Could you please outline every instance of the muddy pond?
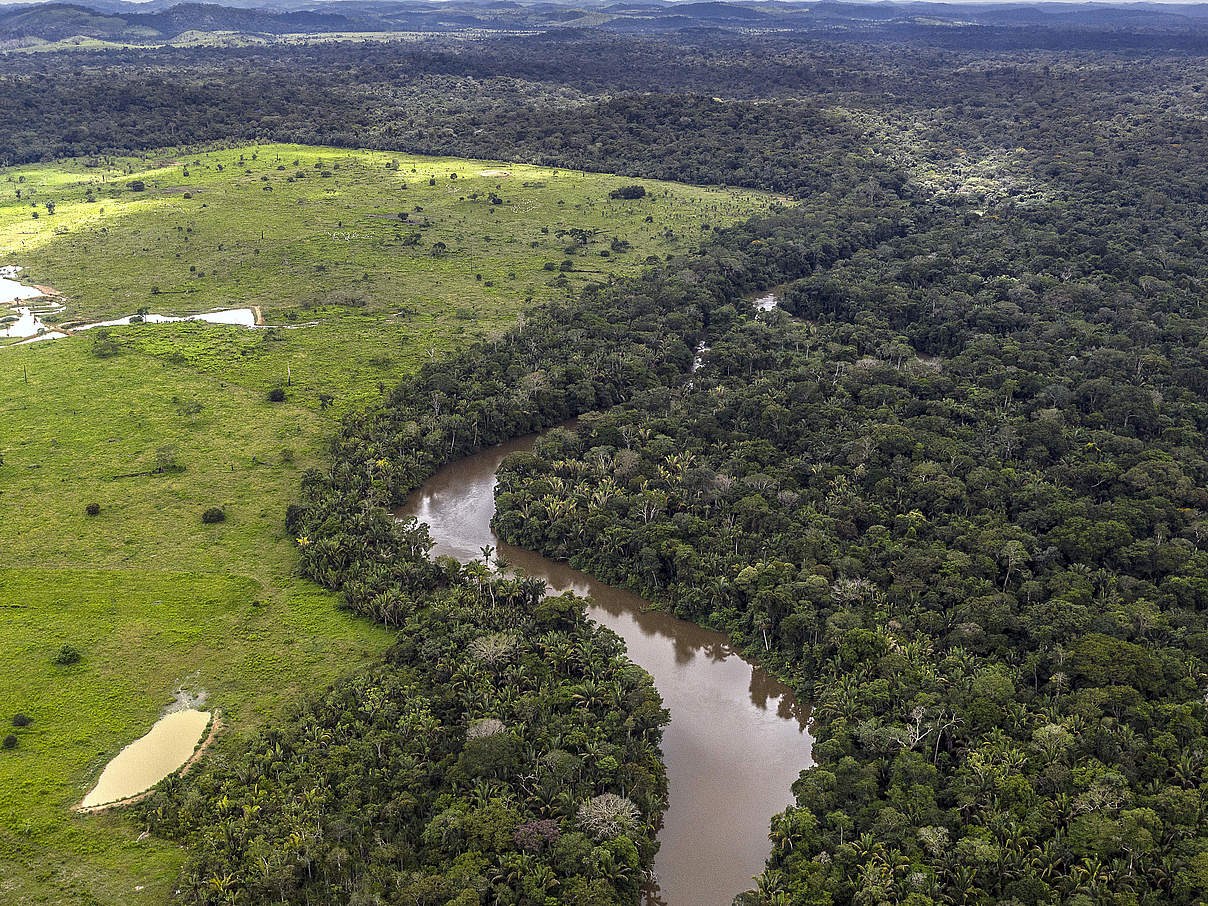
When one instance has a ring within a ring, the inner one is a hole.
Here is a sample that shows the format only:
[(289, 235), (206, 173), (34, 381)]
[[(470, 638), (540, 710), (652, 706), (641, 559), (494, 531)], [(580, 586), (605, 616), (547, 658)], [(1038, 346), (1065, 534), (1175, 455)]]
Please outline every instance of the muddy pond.
[(80, 804), (80, 809), (88, 809), (128, 799), (144, 792), (186, 764), (193, 755), (211, 721), (211, 712), (188, 708), (167, 713), (154, 724), (148, 733), (128, 745), (107, 764), (96, 785)]
[(671, 906), (728, 906), (737, 893), (752, 888), (770, 850), (768, 837), (770, 817), (792, 803), (791, 785), (812, 762), (807, 709), (785, 685), (737, 655), (724, 636), (652, 609), (647, 601), (543, 556), (502, 543), (491, 530), (497, 467), (509, 452), (532, 449), (536, 438), (527, 436), (449, 465), (426, 482), (397, 513), (427, 522), (436, 543), (432, 555), (448, 555), (466, 561), (480, 557), (482, 546), (490, 544), (515, 567), (546, 580), (554, 594), (569, 590), (591, 599), (588, 615), (625, 639), (630, 658), (650, 672), (672, 718), (662, 741), (670, 785), (670, 802), (658, 840), (662, 844), (655, 863), (658, 887), (648, 892), (647, 903)]

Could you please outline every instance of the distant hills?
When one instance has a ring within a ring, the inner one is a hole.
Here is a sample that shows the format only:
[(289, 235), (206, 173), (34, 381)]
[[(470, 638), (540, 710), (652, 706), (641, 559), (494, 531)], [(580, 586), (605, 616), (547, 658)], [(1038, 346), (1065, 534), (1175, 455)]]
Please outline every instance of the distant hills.
[(596, 0), (574, 3), (449, 0), (445, 2), (358, 0), (307, 2), (303, 0), (230, 0), (226, 4), (180, 3), (167, 0), (133, 3), (122, 0), (90, 0), (86, 3), (53, 2), (0, 7), (0, 42), (49, 41), (78, 37), (137, 44), (163, 43), (186, 33), (230, 33), (271, 36), (356, 32), (527, 32), (572, 27), (631, 33), (655, 34), (694, 29), (771, 33), (875, 29), (917, 30), (921, 28), (980, 27), (986, 29), (1080, 29), (1147, 32), (1208, 30), (1208, 5), (1070, 3), (1014, 4), (911, 2), (854, 3), (837, 0), (792, 3), (761, 0), (754, 2), (608, 2)]
[(187, 31), (227, 31), (269, 34), (314, 33), (348, 30), (354, 27), (354, 21), (343, 14), (302, 10), (294, 11), (272, 11), (197, 3), (178, 4), (158, 11), (109, 11), (75, 4), (47, 3), (8, 10), (0, 7), (0, 38), (36, 37), (51, 40), (79, 36), (138, 42), (150, 42), (174, 37)]

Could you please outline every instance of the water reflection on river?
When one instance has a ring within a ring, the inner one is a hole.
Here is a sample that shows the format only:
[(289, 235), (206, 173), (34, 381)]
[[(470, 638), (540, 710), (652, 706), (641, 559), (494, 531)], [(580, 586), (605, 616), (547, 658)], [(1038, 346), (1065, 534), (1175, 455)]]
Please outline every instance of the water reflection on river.
[(811, 739), (806, 729), (807, 711), (788, 688), (735, 654), (724, 636), (649, 608), (644, 600), (535, 553), (501, 543), (489, 527), (494, 511), (495, 470), (508, 452), (531, 449), (535, 439), (523, 438), (449, 465), (426, 483), (399, 513), (427, 523), (436, 542), (433, 554), (454, 556), (463, 561), (480, 557), (483, 545), (497, 546), (499, 555), (531, 575), (546, 579), (554, 593), (569, 590), (593, 600), (589, 615), (624, 638), (631, 658), (651, 673), (672, 717), (663, 741), (670, 786), (670, 803), (659, 838), (661, 846), (655, 865), (660, 884), (650, 901), (671, 906), (729, 906), (735, 894), (752, 887), (769, 851), (769, 818), (792, 802), (790, 785), (810, 763)]

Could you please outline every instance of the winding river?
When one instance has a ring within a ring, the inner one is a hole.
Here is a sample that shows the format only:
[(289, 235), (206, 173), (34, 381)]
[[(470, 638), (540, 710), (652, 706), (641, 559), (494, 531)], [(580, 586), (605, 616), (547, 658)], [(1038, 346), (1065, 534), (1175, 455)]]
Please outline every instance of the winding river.
[(589, 616), (624, 637), (630, 658), (651, 673), (672, 718), (662, 741), (670, 787), (670, 802), (659, 837), (661, 845), (655, 864), (658, 884), (648, 892), (647, 903), (669, 906), (729, 906), (737, 893), (752, 888), (770, 849), (768, 837), (770, 817), (792, 803), (790, 786), (812, 761), (807, 709), (785, 685), (737, 655), (724, 636), (656, 610), (645, 600), (543, 556), (501, 542), (491, 529), (497, 468), (507, 453), (532, 449), (536, 438), (527, 436), (448, 465), (424, 484), (398, 513), (428, 523), (435, 543), (433, 555), (448, 555), (466, 561), (480, 557), (482, 546), (491, 545), (514, 566), (545, 580), (556, 594), (568, 589), (590, 599)]

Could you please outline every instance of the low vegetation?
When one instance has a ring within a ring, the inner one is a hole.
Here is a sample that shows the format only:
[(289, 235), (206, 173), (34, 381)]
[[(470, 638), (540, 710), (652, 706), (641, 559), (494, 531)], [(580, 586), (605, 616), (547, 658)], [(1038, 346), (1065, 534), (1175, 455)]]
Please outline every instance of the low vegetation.
[(0, 260), (22, 265), (26, 282), (51, 285), (64, 294), (63, 324), (138, 314), (180, 314), (253, 306), (269, 329), (237, 331), (205, 324), (159, 325), (94, 334), (90, 342), (100, 358), (131, 348), (264, 392), (296, 394), (307, 406), (320, 406), (326, 396), (339, 412), (370, 402), (395, 380), (458, 343), (502, 329), (533, 299), (574, 295), (585, 286), (633, 273), (708, 236), (711, 228), (771, 209), (774, 196), (646, 182), (649, 195), (637, 200), (610, 200), (612, 189), (635, 184), (615, 177), (520, 165), (286, 145), (261, 145), (199, 153), (161, 152), (141, 158), (103, 157), (0, 170)]

